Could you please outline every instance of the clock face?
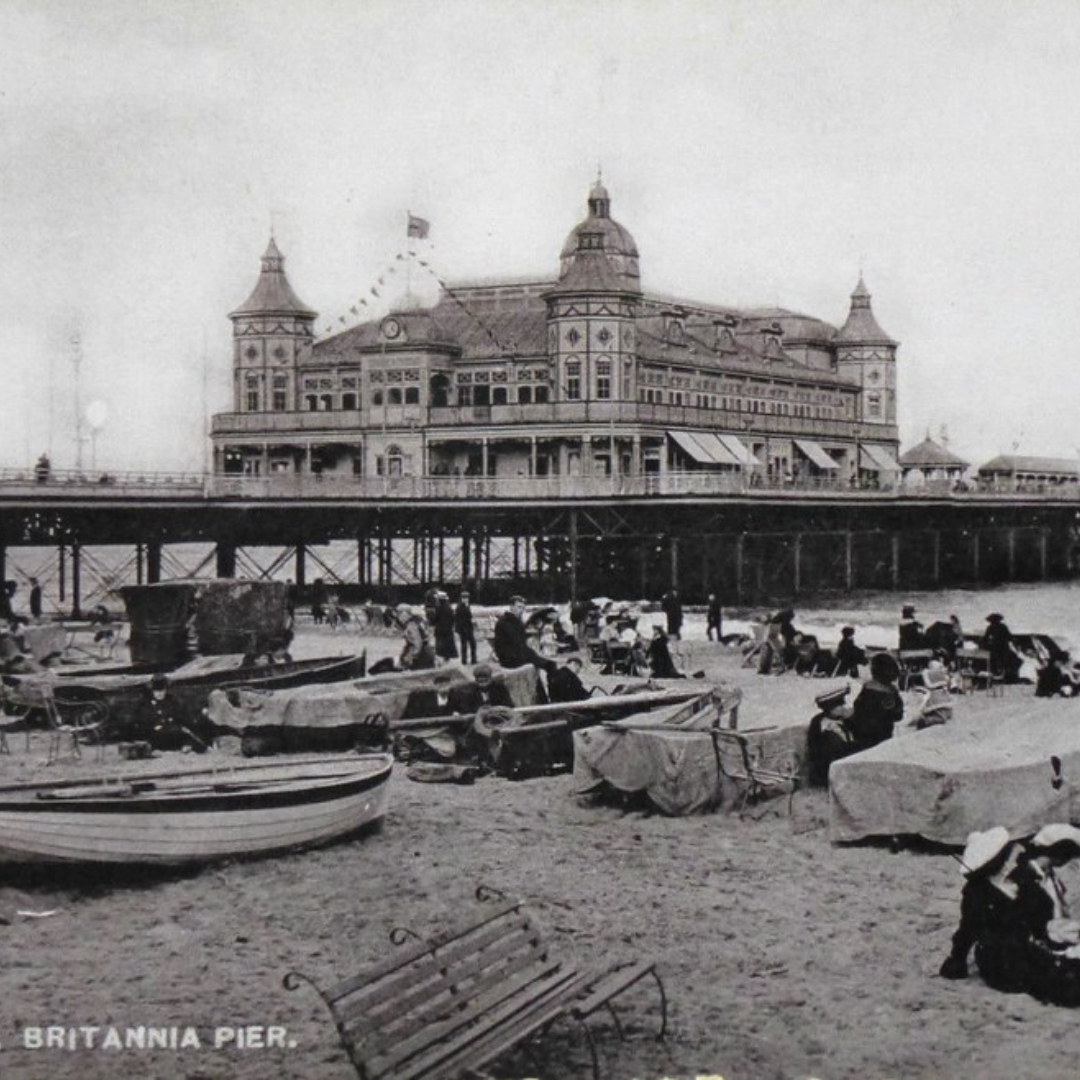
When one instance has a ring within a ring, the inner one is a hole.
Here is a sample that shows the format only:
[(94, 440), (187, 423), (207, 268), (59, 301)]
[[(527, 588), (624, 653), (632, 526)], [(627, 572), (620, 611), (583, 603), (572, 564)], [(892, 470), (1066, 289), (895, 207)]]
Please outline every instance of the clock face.
[(382, 330), (384, 337), (390, 340), (394, 340), (400, 336), (402, 331), (401, 323), (397, 319), (389, 318), (382, 323)]

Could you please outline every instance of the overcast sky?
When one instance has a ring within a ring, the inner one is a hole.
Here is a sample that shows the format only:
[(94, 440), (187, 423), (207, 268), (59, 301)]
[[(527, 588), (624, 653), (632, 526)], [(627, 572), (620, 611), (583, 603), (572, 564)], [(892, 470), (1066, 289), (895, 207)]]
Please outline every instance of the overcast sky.
[[(319, 313), (318, 329), (339, 323), (403, 247), (406, 210), (431, 220), (434, 262), (444, 279), (554, 274), (564, 235), (581, 219), (599, 161), (616, 216), (637, 238), (645, 289), (718, 304), (777, 304), (841, 324), (861, 267), (881, 326), (899, 342), (900, 429), (904, 448), (946, 424), (951, 446), (977, 463), (1000, 451), (1077, 456), (1080, 384), (1080, 4), (1073, 2), (730, 2), (456, 0), (452, 3), (127, 0), (0, 0), (0, 466), (24, 466), (48, 447), (58, 468), (75, 463), (73, 335), (81, 337), (81, 401), (108, 407), (94, 450), (99, 468), (199, 468), (203, 462), (203, 408), (229, 409), (230, 331), (227, 315), (252, 289), (272, 223), (294, 288)], [(396, 277), (382, 297), (391, 303), (404, 287)]]

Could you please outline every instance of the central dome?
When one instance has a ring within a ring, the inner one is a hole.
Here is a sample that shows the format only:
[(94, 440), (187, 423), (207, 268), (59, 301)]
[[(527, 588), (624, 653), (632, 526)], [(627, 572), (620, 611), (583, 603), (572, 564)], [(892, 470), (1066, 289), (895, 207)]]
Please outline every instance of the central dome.
[(630, 232), (610, 216), (610, 197), (605, 187), (598, 180), (590, 191), (588, 201), (588, 216), (571, 231), (562, 247), (559, 285), (573, 287), (640, 291), (639, 253)]

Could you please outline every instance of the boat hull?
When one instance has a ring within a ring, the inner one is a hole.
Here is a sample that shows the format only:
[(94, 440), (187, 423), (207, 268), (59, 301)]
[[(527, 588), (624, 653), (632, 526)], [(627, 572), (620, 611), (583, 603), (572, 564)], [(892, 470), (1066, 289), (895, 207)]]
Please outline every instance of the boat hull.
[(349, 836), (381, 820), (386, 811), (392, 762), (389, 755), (378, 754), (349, 759), (302, 764), (246, 765), (219, 772), (205, 771), (133, 778), (134, 794), (111, 794), (117, 784), (102, 782), (99, 788), (79, 782), (0, 789), (0, 862), (68, 864), (173, 865), (268, 855), (326, 844)]

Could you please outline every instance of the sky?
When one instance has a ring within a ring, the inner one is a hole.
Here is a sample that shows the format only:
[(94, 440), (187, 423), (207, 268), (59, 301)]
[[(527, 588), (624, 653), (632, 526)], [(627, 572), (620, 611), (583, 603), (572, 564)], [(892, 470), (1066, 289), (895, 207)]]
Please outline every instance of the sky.
[[(614, 215), (637, 239), (645, 290), (721, 305), (778, 305), (841, 324), (862, 271), (880, 324), (897, 341), (901, 447), (945, 431), (951, 448), (977, 464), (1000, 452), (1080, 456), (1076, 419), (1080, 396), (1080, 4), (1059, 2), (614, 0), (456, 0), (452, 3), (360, 0), (0, 0), (0, 468), (24, 467), (48, 449), (55, 467), (193, 471), (205, 465), (206, 413), (231, 408), (230, 311), (249, 295), (272, 227), (296, 293), (320, 314), (317, 330), (355, 323), (349, 312), (404, 247), (408, 211), (431, 221), (431, 262), (445, 280), (555, 275), (563, 238), (580, 219), (600, 164)], [(399, 276), (369, 309), (377, 317), (403, 297)]]

